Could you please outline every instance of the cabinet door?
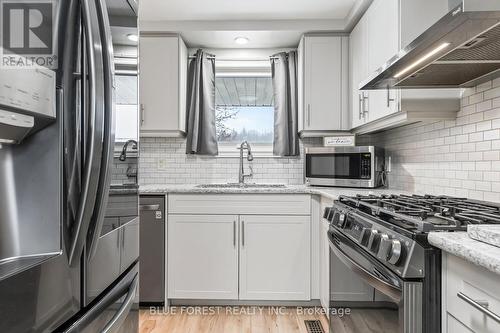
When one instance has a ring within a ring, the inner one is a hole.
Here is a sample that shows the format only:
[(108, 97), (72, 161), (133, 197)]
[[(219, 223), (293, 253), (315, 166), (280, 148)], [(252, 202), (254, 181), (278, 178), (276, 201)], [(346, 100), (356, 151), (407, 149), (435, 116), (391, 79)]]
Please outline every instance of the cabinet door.
[(121, 255), (120, 262), (120, 272), (123, 272), (130, 267), (133, 263), (139, 259), (139, 217), (137, 217), (131, 220), (130, 220), (121, 227), (122, 231), (121, 239), (122, 243)]
[(336, 36), (319, 37), (315, 36), (305, 36), (304, 79), (304, 129), (316, 131), (337, 130), (342, 130), (342, 117), (345, 110), (345, 101), (343, 84), (347, 85), (346, 77), (346, 73), (343, 73), (342, 41), (342, 37)]
[(87, 301), (89, 302), (102, 293), (109, 285), (113, 283), (120, 274), (121, 237), (122, 233), (121, 228), (116, 228), (106, 234), (102, 234), (99, 238), (95, 254), (87, 264), (87, 282)]
[(168, 279), (168, 298), (194, 299), (238, 299), (238, 267), (237, 216), (227, 215), (168, 215), (168, 267), (167, 271)]
[(474, 331), (473, 331), (468, 328), (454, 317), (448, 313), (445, 314), (446, 318), (446, 333), (474, 333)]
[(349, 66), (350, 88), (350, 102), (352, 125), (353, 128), (357, 127), (365, 123), (365, 119), (363, 111), (363, 92), (359, 90), (359, 85), (366, 74), (366, 60), (369, 55), (367, 53), (368, 51), (366, 47), (366, 17), (363, 17), (353, 30), (350, 36), (350, 46), (349, 53), (350, 59)]
[(139, 85), (141, 110), (140, 121), (140, 129), (142, 135), (155, 136), (167, 136), (180, 131), (179, 124), (179, 114), (180, 110), (179, 97), (180, 82), (179, 77), (179, 37), (175, 36), (148, 36), (140, 38), (139, 49), (140, 47), (140, 76)]
[(240, 220), (240, 300), (310, 300), (311, 279), (310, 232), (310, 216), (273, 216), (257, 215), (251, 216), (241, 215)]
[[(375, 0), (366, 13), (368, 26), (367, 33), (367, 46), (369, 50), (368, 65), (368, 75), (363, 79), (366, 79), (391, 58), (397, 54), (399, 50), (399, 0)], [(373, 121), (398, 111), (398, 94), (396, 90), (373, 90), (369, 92), (367, 121)]]

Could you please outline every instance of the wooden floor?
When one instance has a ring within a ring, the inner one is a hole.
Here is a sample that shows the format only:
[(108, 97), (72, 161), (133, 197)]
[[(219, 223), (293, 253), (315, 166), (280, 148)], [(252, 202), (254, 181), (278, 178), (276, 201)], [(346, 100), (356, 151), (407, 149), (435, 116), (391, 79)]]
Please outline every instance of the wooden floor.
[(314, 309), (306, 308), (298, 311), (297, 308), (280, 308), (279, 314), (276, 308), (262, 307), (257, 308), (249, 307), (212, 307), (212, 313), (188, 313), (186, 308), (183, 312), (179, 306), (174, 313), (163, 312), (156, 314), (147, 309), (140, 310), (140, 316), (139, 333), (259, 333), (306, 333), (307, 331), (303, 320), (321, 320), (324, 331), (328, 333), (328, 322), (326, 316), (319, 313), (314, 313)]

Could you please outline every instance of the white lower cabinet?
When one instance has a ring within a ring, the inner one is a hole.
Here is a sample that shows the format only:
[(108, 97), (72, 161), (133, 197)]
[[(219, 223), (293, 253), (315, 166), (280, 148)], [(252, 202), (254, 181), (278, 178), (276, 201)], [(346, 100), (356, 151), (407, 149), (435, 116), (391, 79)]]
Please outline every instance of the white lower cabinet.
[(448, 313), (447, 313), (445, 318), (447, 327), (447, 332), (460, 333), (473, 333), (475, 332), (471, 330), (464, 325), (458, 320), (454, 317)]
[(443, 322), (443, 332), (452, 333), (472, 332), (477, 333), (496, 333), (500, 332), (500, 322), (496, 320), (500, 315), (500, 276), (482, 267), (475, 265), (448, 253), (443, 256), (443, 318), (447, 318)]
[(244, 300), (310, 300), (310, 292), (311, 259), (310, 250), (310, 216), (241, 215), (240, 220), (241, 235), (240, 248), (240, 286), (239, 299)]
[(237, 240), (238, 216), (234, 215), (168, 215), (168, 297), (182, 299), (238, 299), (238, 247)]
[[(168, 201), (167, 230), (168, 235), (167, 252), (167, 272), (168, 298), (173, 299), (248, 300), (291, 301), (307, 301), (311, 299), (311, 236), (310, 195), (220, 195), (169, 195)], [(263, 199), (281, 203), (281, 211), (288, 211), (288, 214), (272, 214)], [(215, 215), (213, 211), (219, 211), (223, 214)]]

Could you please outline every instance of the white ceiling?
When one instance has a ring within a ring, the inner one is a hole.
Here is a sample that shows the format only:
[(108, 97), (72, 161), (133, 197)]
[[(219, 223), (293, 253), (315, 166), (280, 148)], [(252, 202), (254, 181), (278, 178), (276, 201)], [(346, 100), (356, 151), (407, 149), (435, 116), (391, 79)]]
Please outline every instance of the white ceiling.
[[(349, 32), (373, 0), (215, 0), (141, 0), (139, 7), (139, 25), (141, 32), (159, 32), (180, 33), (189, 48), (198, 47), (220, 49), (236, 48), (241, 49), (276, 48), (284, 48), (297, 47), (301, 35), (308, 32)], [(235, 37), (243, 36), (249, 38), (249, 43), (245, 45), (239, 45), (234, 42)]]
[(356, 0), (141, 0), (140, 5), (139, 14), (140, 20), (250, 20), (280, 20), (303, 19), (342, 19), (346, 18), (354, 4)]
[[(191, 48), (198, 48), (198, 47), (219, 49), (230, 48), (240, 49), (257, 48), (293, 48), (298, 45), (302, 31), (182, 31), (182, 37)], [(239, 45), (234, 42), (236, 37), (245, 37), (249, 39), (248, 44), (243, 45)]]
[(237, 106), (272, 106), (273, 100), (274, 99), (272, 87), (271, 77), (219, 77), (215, 79), (216, 87), (216, 105), (232, 107)]

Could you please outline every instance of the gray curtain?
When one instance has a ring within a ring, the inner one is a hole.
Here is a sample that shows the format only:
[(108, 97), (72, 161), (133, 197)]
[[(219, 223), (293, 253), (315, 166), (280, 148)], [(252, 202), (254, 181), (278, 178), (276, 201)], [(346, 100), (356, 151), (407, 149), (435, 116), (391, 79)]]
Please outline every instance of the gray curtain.
[(297, 76), (297, 51), (292, 51), (288, 53), (283, 52), (273, 55), (271, 59), (272, 73), (272, 78), (274, 97), (274, 131), (273, 154), (279, 156), (296, 156), (300, 155), (299, 149), (298, 126), (298, 99)]
[(186, 154), (218, 155), (218, 148), (216, 135), (215, 114), (215, 60), (213, 55), (209, 55), (200, 49), (197, 52), (194, 59), (190, 62), (189, 68), (188, 79), (187, 121), (187, 137)]

